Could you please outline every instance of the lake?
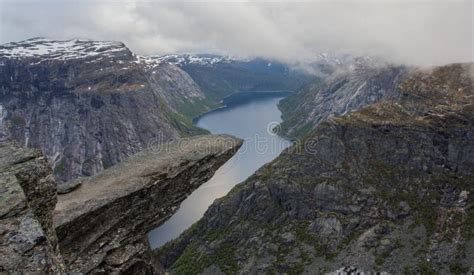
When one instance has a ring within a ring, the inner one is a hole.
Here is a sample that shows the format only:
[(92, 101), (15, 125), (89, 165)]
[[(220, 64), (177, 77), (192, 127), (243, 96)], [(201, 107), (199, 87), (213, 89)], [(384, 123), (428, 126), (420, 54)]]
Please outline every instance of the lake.
[(156, 248), (177, 237), (185, 230), (202, 217), (205, 212), (215, 199), (225, 196), (235, 185), (245, 180), (259, 168), (277, 157), (284, 148), (288, 147), (291, 143), (272, 132), (272, 128), (281, 122), (281, 113), (276, 106), (283, 97), (281, 93), (269, 93), (262, 96), (262, 93), (256, 93), (254, 97), (249, 97), (247, 92), (244, 98), (236, 98), (231, 102), (225, 102), (229, 106), (207, 113), (195, 120), (196, 125), (209, 131), (214, 134), (226, 133), (244, 139), (244, 143), (237, 153), (216, 171), (215, 175), (208, 181), (202, 185), (183, 201), (178, 211), (167, 221), (159, 227), (149, 232), (148, 237), (151, 248)]

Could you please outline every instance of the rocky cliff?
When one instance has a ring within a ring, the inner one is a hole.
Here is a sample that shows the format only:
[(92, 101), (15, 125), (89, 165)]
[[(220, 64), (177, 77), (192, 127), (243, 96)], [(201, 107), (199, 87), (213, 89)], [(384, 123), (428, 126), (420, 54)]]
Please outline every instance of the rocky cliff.
[(0, 45), (0, 132), (3, 140), (10, 138), (27, 147), (40, 148), (52, 165), (56, 178), (60, 184), (79, 176), (89, 176), (115, 164), (152, 144), (164, 142), (174, 138), (204, 132), (192, 125), (191, 120), (180, 113), (182, 106), (192, 106), (196, 103), (204, 111), (207, 107), (199, 103), (204, 99), (203, 93), (190, 77), (178, 67), (133, 54), (123, 43), (79, 40), (58, 41), (39, 38), (19, 42)]
[(133, 273), (140, 269), (156, 273), (156, 263), (151, 261), (146, 233), (168, 219), (177, 209), (180, 203), (195, 189), (210, 178), (218, 167), (233, 155), (241, 145), (242, 141), (226, 135), (202, 136), (194, 138), (182, 139), (141, 152), (93, 177), (80, 179), (82, 185), (73, 192), (59, 196), (55, 211), (55, 225), (63, 258), (69, 271), (88, 272), (123, 272), (127, 270)]
[[(357, 58), (340, 64), (333, 64), (326, 70), (329, 75), (316, 79), (312, 84), (308, 85), (294, 94), (281, 101), (279, 107), (282, 112), (282, 117), (283, 121), (279, 128), (280, 134), (295, 139), (303, 136), (315, 128), (319, 123), (332, 116), (338, 116), (374, 103), (383, 99), (388, 99), (397, 96), (396, 88), (403, 80), (408, 73), (409, 69), (403, 66), (388, 64), (382, 61), (377, 61), (370, 59)], [(326, 64), (320, 62), (316, 64)]]
[(59, 250), (56, 234), (53, 227), (53, 210), (57, 201), (56, 188), (52, 172), (45, 159), (38, 150), (23, 149), (11, 143), (1, 143), (0, 148), (0, 268), (0, 273), (16, 271), (20, 272), (44, 274), (51, 273), (56, 273), (64, 271), (64, 266)]
[[(277, 159), (261, 168), (247, 180), (234, 188), (227, 196), (214, 202), (201, 220), (177, 239), (156, 252), (156, 258), (173, 273), (182, 274), (202, 273), (207, 274), (302, 273), (311, 274), (346, 270), (385, 271), (396, 274), (404, 272), (419, 274), (474, 272), (474, 199), (474, 143), (473, 64), (456, 64), (428, 70), (415, 70), (409, 73), (394, 94), (393, 100), (378, 102), (360, 110), (320, 122), (306, 137), (284, 151)], [(392, 84), (394, 75), (399, 75), (399, 70), (390, 71), (387, 81)]]
[(1, 193), (0, 240), (0, 272), (27, 272), (48, 273), (69, 272), (92, 273), (136, 273), (159, 274), (162, 270), (160, 264), (152, 259), (146, 235), (148, 231), (164, 222), (176, 211), (182, 201), (195, 189), (210, 178), (218, 167), (233, 155), (242, 144), (241, 140), (226, 135), (202, 136), (178, 140), (150, 148), (132, 156), (126, 160), (91, 177), (81, 178), (81, 185), (70, 193), (57, 196), (55, 182), (46, 160), (38, 150), (22, 149), (10, 143), (0, 144), (0, 189)]

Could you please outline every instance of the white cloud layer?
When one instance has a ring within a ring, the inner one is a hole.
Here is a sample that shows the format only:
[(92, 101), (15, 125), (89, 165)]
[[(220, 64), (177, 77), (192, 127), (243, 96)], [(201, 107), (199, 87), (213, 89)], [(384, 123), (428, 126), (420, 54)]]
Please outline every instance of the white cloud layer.
[(132, 50), (141, 54), (196, 53), (216, 53), (240, 56), (259, 56), (278, 59), (284, 61), (301, 61), (310, 59), (320, 52), (333, 52), (380, 55), (398, 62), (422, 65), (441, 64), (473, 60), (473, 1), (458, 0), (393, 1), (389, 0), (358, 1), (354, 0), (269, 2), (265, 1), (228, 2), (218, 1), (178, 1), (100, 0), (96, 1), (50, 0), (0, 0), (0, 43), (16, 41), (38, 36), (57, 38), (85, 38), (99, 40), (116, 40), (125, 42)]

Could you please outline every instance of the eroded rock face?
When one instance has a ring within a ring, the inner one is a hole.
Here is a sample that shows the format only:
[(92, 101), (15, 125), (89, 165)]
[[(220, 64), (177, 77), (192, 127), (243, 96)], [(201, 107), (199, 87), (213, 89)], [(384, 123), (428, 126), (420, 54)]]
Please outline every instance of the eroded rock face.
[(1, 143), (0, 148), (0, 267), (0, 272), (41, 273), (56, 273), (64, 271), (64, 266), (60, 255), (55, 231), (54, 231), (52, 214), (57, 200), (56, 191), (56, 185), (49, 166), (46, 160), (38, 150), (22, 149), (12, 143)]
[[(57, 182), (61, 184), (80, 176), (91, 176), (150, 146), (179, 137), (203, 132), (192, 125), (189, 119), (177, 113), (185, 106), (193, 106), (204, 99), (204, 95), (190, 77), (178, 67), (135, 55), (123, 43), (80, 40), (58, 41), (39, 38), (15, 43), (0, 45), (0, 139), (5, 140), (11, 138), (21, 145), (27, 147), (40, 148), (52, 166)], [(205, 111), (207, 107), (200, 102), (200, 111)]]
[(54, 222), (59, 241), (60, 249), (68, 270), (78, 272), (151, 272), (160, 273), (159, 263), (152, 259), (146, 235), (152, 229), (164, 222), (174, 213), (181, 202), (195, 189), (210, 178), (218, 167), (233, 155), (242, 144), (241, 140), (225, 135), (201, 136), (179, 140), (147, 149), (108, 169), (92, 177), (78, 179), (82, 184), (72, 192), (60, 196), (54, 214)]
[(383, 271), (396, 274), (406, 271), (420, 274), (466, 272), (473, 269), (474, 255), (474, 212), (473, 208), (474, 180), (474, 117), (472, 75), (473, 64), (456, 64), (427, 71), (413, 71), (404, 80), (394, 101), (380, 102), (355, 112), (321, 122), (307, 137), (283, 152), (277, 159), (263, 167), (247, 180), (237, 186), (225, 197), (214, 202), (200, 221), (178, 239), (156, 252), (156, 257), (170, 272), (216, 274), (220, 272), (247, 274), (295, 272), (311, 274), (338, 271), (363, 270), (368, 272)]
[(403, 81), (409, 70), (409, 69), (403, 66), (397, 66), (368, 60), (357, 62), (354, 61), (350, 63), (334, 67), (330, 76), (320, 79), (281, 101), (280, 105), (283, 121), (280, 128), (280, 134), (293, 138), (299, 138), (313, 130), (319, 123), (332, 116), (339, 116), (375, 103), (381, 100), (385, 100), (392, 99), (398, 96), (397, 89), (398, 85)]

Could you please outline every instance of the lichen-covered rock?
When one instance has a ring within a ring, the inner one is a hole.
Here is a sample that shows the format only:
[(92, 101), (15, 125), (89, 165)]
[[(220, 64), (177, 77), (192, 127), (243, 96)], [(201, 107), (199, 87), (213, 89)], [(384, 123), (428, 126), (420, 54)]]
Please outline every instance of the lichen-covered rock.
[(358, 111), (323, 121), (306, 137), (284, 151), (277, 159), (261, 168), (251, 177), (237, 186), (225, 197), (215, 201), (199, 222), (177, 239), (156, 252), (155, 256), (170, 272), (179, 274), (198, 273), (213, 274), (218, 272), (243, 274), (286, 273), (320, 274), (325, 272), (382, 271), (397, 274), (404, 272), (422, 274), (467, 272), (473, 269), (474, 255), (474, 143), (473, 64), (455, 64), (432, 69), (412, 71), (403, 82), (393, 100), (373, 104)]
[(68, 271), (89, 273), (87, 272), (151, 272), (158, 273), (160, 269), (159, 264), (152, 259), (146, 235), (149, 231), (167, 220), (177, 209), (180, 203), (195, 189), (210, 178), (217, 169), (238, 150), (243, 141), (226, 135), (210, 135), (177, 140), (145, 150), (110, 168), (92, 177), (77, 179), (82, 183), (74, 191), (58, 196), (59, 200), (55, 210), (54, 221), (61, 251)]
[(0, 143), (0, 150), (0, 272), (41, 273), (57, 273), (65, 270), (59, 251), (57, 239), (53, 226), (53, 210), (57, 201), (56, 192), (56, 186), (51, 169), (46, 160), (38, 150), (20, 148), (12, 143)]

